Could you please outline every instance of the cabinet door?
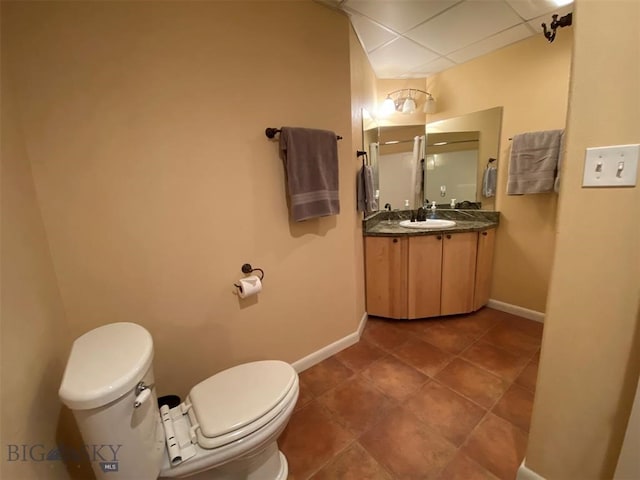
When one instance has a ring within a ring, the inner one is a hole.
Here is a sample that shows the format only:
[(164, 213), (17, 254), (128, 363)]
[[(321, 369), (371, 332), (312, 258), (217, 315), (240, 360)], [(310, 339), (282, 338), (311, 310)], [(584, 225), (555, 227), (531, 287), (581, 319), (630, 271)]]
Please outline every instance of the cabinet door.
[(493, 260), (495, 240), (495, 229), (480, 232), (478, 236), (478, 246), (476, 268), (475, 288), (474, 299), (474, 311), (487, 304), (490, 296), (493, 265)]
[(369, 315), (391, 318), (407, 318), (407, 270), (408, 238), (384, 237), (365, 237), (366, 304)]
[(436, 316), (440, 315), (442, 252), (442, 235), (430, 235), (409, 237), (408, 274), (408, 318), (412, 319)]
[(444, 234), (443, 245), (442, 276), (441, 315), (445, 315), (472, 312), (474, 304), (475, 272), (476, 266), (477, 240), (478, 233), (474, 232), (450, 234)]

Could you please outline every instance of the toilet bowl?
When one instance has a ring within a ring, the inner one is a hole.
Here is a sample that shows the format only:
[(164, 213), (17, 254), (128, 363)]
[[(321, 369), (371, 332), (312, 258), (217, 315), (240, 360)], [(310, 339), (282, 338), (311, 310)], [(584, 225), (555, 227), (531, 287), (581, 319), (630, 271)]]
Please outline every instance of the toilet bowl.
[(184, 402), (173, 408), (166, 406), (158, 408), (153, 370), (153, 344), (151, 336), (144, 328), (136, 324), (123, 322), (102, 326), (79, 337), (73, 344), (59, 391), (60, 399), (73, 411), (88, 452), (99, 452), (89, 458), (97, 479), (123, 479), (190, 478), (194, 480), (286, 480), (288, 472), (286, 457), (278, 450), (276, 440), (287, 424), (295, 406), (299, 390), (297, 373), (288, 363), (274, 360), (257, 361), (232, 367), (202, 381), (192, 388)]

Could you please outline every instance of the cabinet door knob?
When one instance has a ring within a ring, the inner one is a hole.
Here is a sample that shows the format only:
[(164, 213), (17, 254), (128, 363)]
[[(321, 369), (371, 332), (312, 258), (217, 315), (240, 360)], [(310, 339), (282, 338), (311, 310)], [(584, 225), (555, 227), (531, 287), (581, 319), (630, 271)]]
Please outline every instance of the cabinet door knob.
[(489, 234), (485, 231), (483, 232), (482, 233), (483, 236), (487, 236)]
[(440, 236), (439, 234), (437, 237), (438, 240), (441, 240), (442, 238), (441, 234)]
[(397, 243), (398, 241), (397, 237), (396, 239), (395, 237), (393, 240), (393, 243)]
[(449, 234), (447, 234), (446, 237), (447, 239), (451, 239), (451, 235)]

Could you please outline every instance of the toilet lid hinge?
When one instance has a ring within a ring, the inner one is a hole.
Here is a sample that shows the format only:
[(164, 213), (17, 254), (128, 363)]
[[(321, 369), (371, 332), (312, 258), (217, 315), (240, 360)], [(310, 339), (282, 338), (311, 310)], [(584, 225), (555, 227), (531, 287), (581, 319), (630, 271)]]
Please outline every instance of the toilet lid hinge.
[(191, 427), (189, 430), (190, 438), (192, 443), (194, 444), (198, 444), (197, 434), (196, 431), (199, 427), (199, 425), (197, 424), (192, 426)]
[(187, 415), (189, 419), (189, 422), (191, 425), (189, 429), (189, 433), (191, 441), (194, 445), (198, 443), (196, 431), (200, 426), (194, 411), (193, 411), (191, 403), (184, 402), (180, 405), (183, 415)]
[(180, 406), (180, 407), (182, 414), (187, 414), (192, 407), (192, 404), (185, 401), (186, 402), (181, 403)]

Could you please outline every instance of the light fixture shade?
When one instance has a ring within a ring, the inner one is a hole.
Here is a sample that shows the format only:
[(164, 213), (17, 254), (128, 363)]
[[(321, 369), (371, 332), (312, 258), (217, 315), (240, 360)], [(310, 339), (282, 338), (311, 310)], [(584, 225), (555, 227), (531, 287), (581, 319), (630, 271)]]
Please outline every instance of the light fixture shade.
[(382, 105), (380, 110), (380, 114), (384, 116), (388, 116), (395, 112), (395, 104), (393, 100), (390, 96), (387, 96)]
[(406, 98), (402, 105), (402, 113), (407, 114), (415, 112), (416, 108), (416, 104), (413, 98), (409, 97), (407, 98)]
[(432, 95), (428, 94), (423, 108), (424, 113), (426, 113), (431, 114), (436, 112), (436, 101)]

